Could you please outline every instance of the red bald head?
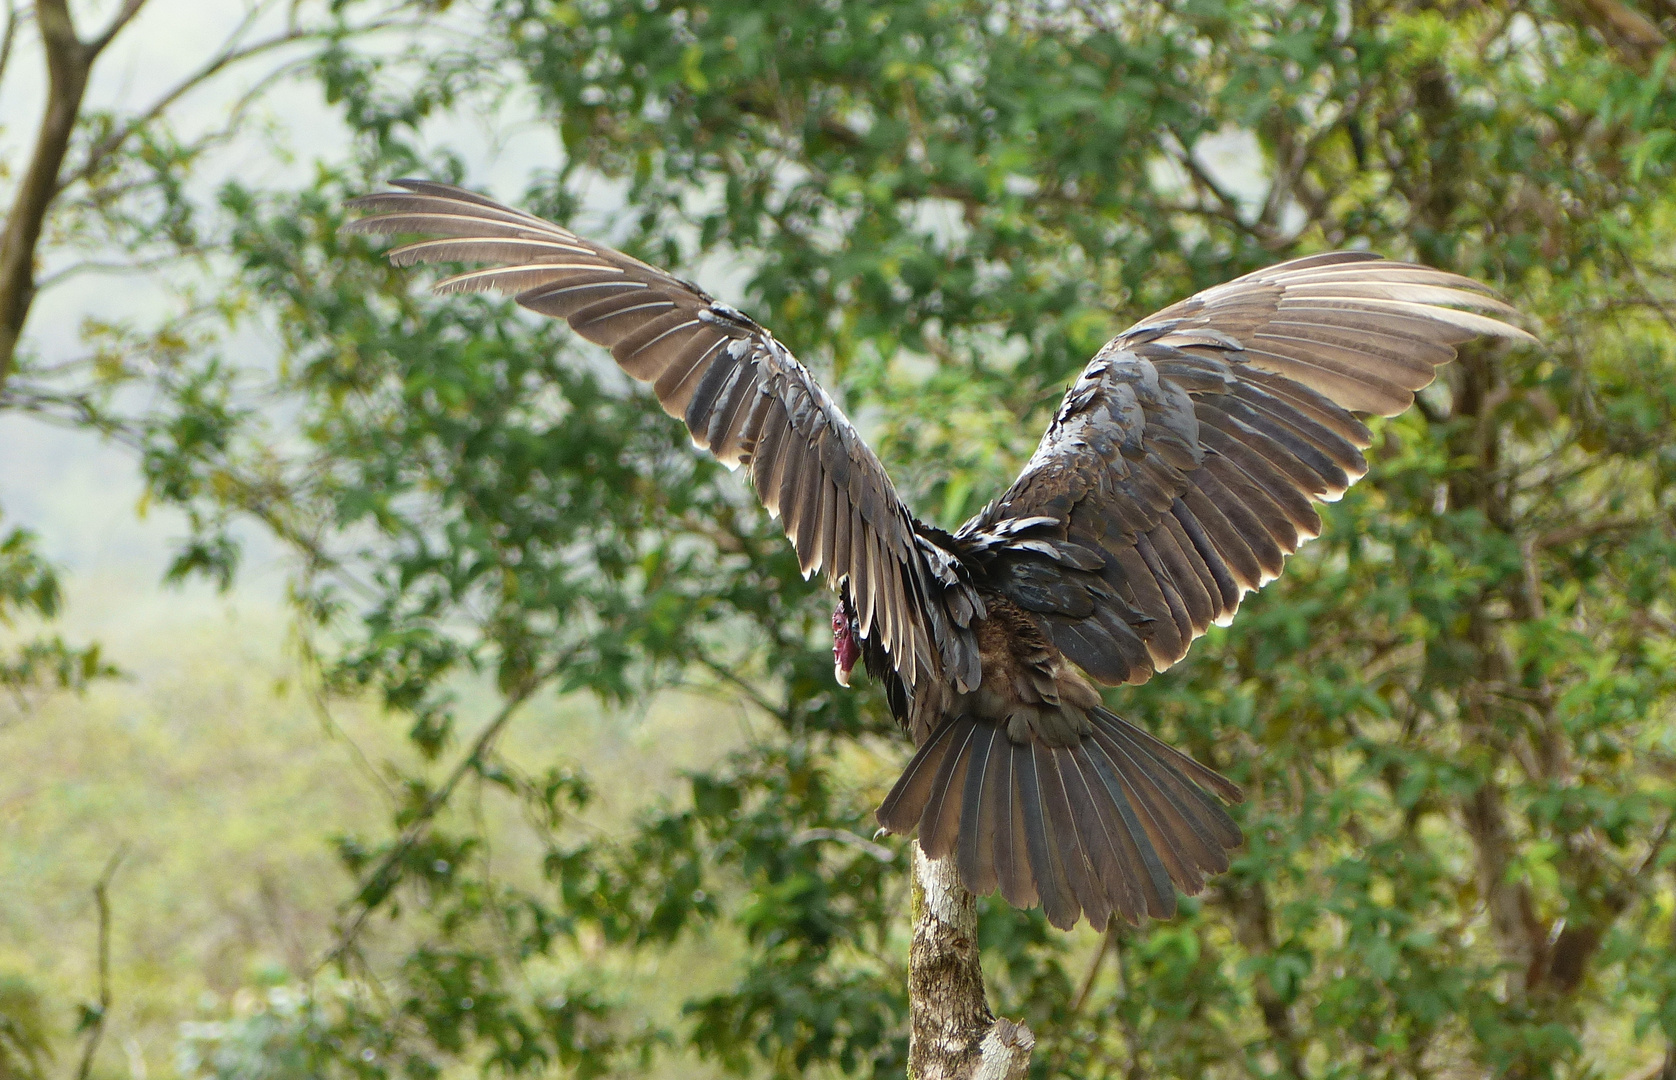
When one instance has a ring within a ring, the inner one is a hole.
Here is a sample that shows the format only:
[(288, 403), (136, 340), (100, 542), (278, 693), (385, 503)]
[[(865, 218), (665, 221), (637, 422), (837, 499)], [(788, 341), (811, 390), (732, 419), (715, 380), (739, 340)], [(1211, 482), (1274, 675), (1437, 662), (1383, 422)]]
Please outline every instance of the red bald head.
[(841, 599), (832, 616), (832, 624), (834, 641), (833, 650), (835, 669), (835, 677), (839, 684), (846, 687), (850, 686), (850, 672), (861, 655), (860, 637), (856, 621), (847, 603)]

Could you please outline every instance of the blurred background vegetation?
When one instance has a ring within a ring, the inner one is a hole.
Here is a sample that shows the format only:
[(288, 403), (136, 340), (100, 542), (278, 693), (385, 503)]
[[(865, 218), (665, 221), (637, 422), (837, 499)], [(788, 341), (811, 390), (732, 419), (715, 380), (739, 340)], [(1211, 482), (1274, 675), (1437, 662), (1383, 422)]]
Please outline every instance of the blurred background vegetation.
[[(1669, 832), (1675, 805), (1676, 321), (1676, 8), (1663, 0), (1028, 3), (430, 0), (79, 4), (10, 4), (0, 52), (0, 183), (15, 257), (0, 314), (0, 1077), (895, 1076), (905, 1060), (905, 842), (873, 843), (870, 812), (907, 753), (870, 690), (836, 694), (826, 653), (826, 604), (738, 479), (692, 455), (678, 427), (584, 342), (487, 298), (436, 298), (339, 231), (344, 201), (400, 174), (459, 180), (675, 268), (769, 324), (835, 391), (925, 516), (949, 526), (980, 506), (1026, 459), (1068, 379), (1115, 329), (1190, 292), (1292, 254), (1357, 245), (1479, 277), (1529, 313), (1542, 349), (1470, 348), (1407, 416), (1376, 424), (1371, 477), (1327, 513), (1328, 532), (1173, 672), (1110, 702), (1241, 782), (1247, 844), (1231, 870), (1171, 923), (1054, 933), (1037, 914), (986, 904), (981, 927), (994, 1006), (1037, 1031), (1036, 1076), (1676, 1077), (1676, 889)], [(35, 132), (49, 97), (61, 110), (62, 147)]]

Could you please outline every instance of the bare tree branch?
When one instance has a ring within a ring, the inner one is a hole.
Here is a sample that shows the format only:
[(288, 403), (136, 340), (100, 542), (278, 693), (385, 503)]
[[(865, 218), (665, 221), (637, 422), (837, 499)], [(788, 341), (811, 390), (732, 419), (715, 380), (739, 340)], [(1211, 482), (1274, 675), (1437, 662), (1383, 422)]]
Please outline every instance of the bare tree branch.
[[(216, 54), (145, 108), (92, 145), (79, 163), (66, 172), (65, 164), (93, 62), (142, 9), (148, 0), (127, 0), (99, 36), (86, 43), (78, 39), (66, 0), (40, 0), (35, 12), (49, 73), (47, 102), (36, 143), (0, 236), (0, 390), (11, 374), (22, 329), (41, 286), (34, 278), (36, 253), (49, 209), (67, 188), (90, 177), (139, 132), (156, 121), (181, 98), (229, 68), (244, 61), (303, 41), (324, 40), (336, 31), (328, 29), (302, 29), (290, 10), (284, 31), (254, 42), (243, 43), (256, 24), (280, 0), (266, 0), (250, 8)], [(4, 67), (21, 16), (8, 0), (8, 16), (0, 47), (0, 72)], [(399, 19), (378, 20), (357, 28), (360, 34), (403, 24)]]
[(815, 841), (824, 840), (844, 843), (881, 862), (889, 863), (895, 860), (895, 852), (889, 848), (842, 829), (824, 828), (805, 828), (793, 836), (791, 843), (794, 847)]
[[(1268, 891), (1262, 880), (1255, 878), (1245, 882), (1228, 882), (1221, 890), (1222, 898), (1233, 917), (1236, 938), (1252, 957), (1273, 957), (1277, 951)], [(1267, 973), (1259, 973), (1254, 981), (1255, 998), (1269, 1035), (1269, 1043), (1283, 1067), (1282, 1075), (1301, 1076), (1308, 1045), (1300, 1038), (1287, 1000), (1277, 989)]]
[(125, 0), (123, 5), (104, 32), (87, 44), (88, 62), (91, 63), (110, 43), (135, 16), (144, 5), (147, 0)]
[(86, 1030), (87, 1040), (76, 1074), (77, 1080), (88, 1080), (96, 1053), (104, 1031), (112, 1002), (110, 983), (110, 929), (111, 917), (108, 891), (110, 883), (126, 854), (126, 844), (118, 846), (93, 888), (98, 917), (97, 961), (98, 1001)]
[(1074, 1018), (1080, 1015), (1090, 997), (1103, 965), (1106, 956), (1114, 950), (1119, 929), (1115, 916), (1108, 917), (1107, 927), (1095, 954), (1081, 983), (1079, 991), (1071, 1010), (1070, 1016)]
[(1509, 993), (1521, 1001), (1541, 978), (1548, 965), (1550, 927), (1539, 918), (1526, 881), (1508, 872), (1514, 856), (1514, 843), (1506, 819), (1505, 809), (1499, 789), (1487, 782), (1462, 801), (1462, 817), (1475, 844), (1480, 891), (1505, 957), (1515, 967), (1509, 978)]
[(56, 183), (81, 106), (92, 57), (87, 47), (79, 40), (65, 0), (40, 0), (35, 12), (49, 75), (48, 97), (37, 140), (0, 237), (0, 389), (5, 385), (24, 323), (36, 292), (33, 276), (34, 258), (48, 208), (58, 191)]
[(1254, 231), (1254, 224), (1245, 220), (1244, 209), (1237, 197), (1223, 189), (1220, 184), (1195, 158), (1192, 149), (1177, 135), (1171, 132), (1173, 146), (1165, 149), (1174, 151), (1169, 154), (1189, 175), (1197, 189), (1214, 197), (1227, 220), (1248, 231)]
[(556, 673), (563, 670), (573, 658), (575, 650), (569, 650), (538, 671), (532, 672), (509, 693), (497, 714), (483, 727), (468, 753), (460, 760), (444, 781), (428, 798), (403, 831), (399, 839), (365, 878), (359, 890), (356, 913), (318, 965), (322, 968), (349, 956), (367, 920), (378, 905), (363, 898), (371, 891), (384, 896), (399, 878), (399, 865), (425, 835), (462, 780), (486, 761), (497, 739), (517, 710)]
[(1665, 35), (1653, 21), (1629, 6), (1616, 0), (1574, 0), (1569, 6), (1584, 21), (1593, 27), (1626, 65), (1637, 71), (1646, 72), (1659, 50), (1666, 44)]
[(7, 0), (4, 31), (0, 31), (0, 84), (3, 84), (5, 74), (19, 27), (27, 14), (18, 11), (14, 0)]
[(1248, 221), (1248, 211), (1234, 194), (1225, 189), (1196, 158), (1191, 148), (1173, 131), (1162, 145), (1167, 155), (1187, 173), (1200, 204), (1194, 207), (1176, 207), (1177, 210), (1209, 216), (1228, 223), (1253, 238), (1265, 249), (1277, 251), (1286, 247), (1296, 237), (1288, 237), (1264, 215)]
[(710, 672), (747, 697), (758, 709), (775, 718), (785, 725), (789, 725), (793, 719), (787, 709), (772, 702), (747, 680), (740, 677), (726, 666), (719, 663), (707, 655), (701, 655), (698, 662)]
[(1533, 548), (1540, 549), (1565, 546), (1582, 540), (1593, 539), (1601, 536), (1647, 528), (1651, 522), (1632, 519), (1588, 522), (1561, 527), (1533, 537), (1530, 542)]
[(175, 256), (158, 257), (127, 262), (88, 259), (71, 264), (37, 279), (36, 292), (45, 292), (54, 286), (83, 275), (92, 274), (117, 276), (154, 273), (175, 262)]
[(118, 150), (141, 129), (153, 122), (180, 99), (225, 69), (247, 59), (302, 41), (326, 37), (326, 31), (305, 31), (289, 28), (284, 32), (244, 46), (237, 44), (265, 10), (267, 5), (258, 5), (250, 10), (211, 59), (183, 78), (146, 108), (89, 149), (87, 156), (76, 168), (59, 178), (55, 190), (57, 194), (94, 173), (109, 156)]

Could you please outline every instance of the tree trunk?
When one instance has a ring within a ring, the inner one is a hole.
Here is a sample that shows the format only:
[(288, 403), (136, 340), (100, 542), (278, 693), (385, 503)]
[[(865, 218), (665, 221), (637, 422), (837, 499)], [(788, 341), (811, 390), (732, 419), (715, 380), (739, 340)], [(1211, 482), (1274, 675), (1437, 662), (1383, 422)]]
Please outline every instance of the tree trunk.
[(19, 183), (0, 238), (0, 390), (13, 367), (21, 333), (36, 295), (35, 260), (48, 209), (61, 192), (60, 176), (80, 111), (91, 67), (110, 41), (131, 21), (147, 0), (125, 0), (105, 31), (90, 42), (80, 41), (66, 0), (40, 0), (35, 6), (35, 19), (44, 52), (49, 81), (47, 100), (32, 155)]
[(0, 389), (5, 384), (34, 295), (34, 261), (47, 210), (56, 195), (58, 174), (68, 149), (86, 85), (93, 54), (77, 39), (65, 0), (45, 0), (37, 6), (36, 17), (49, 75), (48, 98), (32, 155), (18, 188), (0, 240)]
[(909, 843), (913, 862), (913, 935), (910, 953), (910, 1043), (908, 1076), (914, 1080), (1020, 1080), (1025, 1072), (1036, 1040), (1024, 1024), (995, 1018), (987, 1004), (978, 954), (976, 901), (960, 884), (953, 859), (928, 860), (917, 841)]

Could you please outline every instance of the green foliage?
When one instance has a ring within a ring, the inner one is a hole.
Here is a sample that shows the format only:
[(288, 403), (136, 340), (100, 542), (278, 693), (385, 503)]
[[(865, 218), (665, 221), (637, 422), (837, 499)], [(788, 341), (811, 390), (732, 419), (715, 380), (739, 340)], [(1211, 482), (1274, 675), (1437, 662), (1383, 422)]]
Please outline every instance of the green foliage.
[(183, 1030), (180, 1070), (186, 1076), (233, 1080), (299, 1080), (326, 1075), (331, 1067), (320, 1051), (330, 1040), (318, 1027), (319, 1013), (310, 999), (281, 988), (270, 989), (259, 1011), (229, 1021), (190, 1023)]
[[(0, 651), (0, 687), (22, 703), (28, 692), (43, 689), (83, 690), (91, 681), (116, 675), (118, 670), (103, 659), (98, 645), (76, 648), (57, 636), (34, 636), (15, 644), (9, 651)], [(14, 631), (21, 620), (34, 621), (51, 620), (58, 614), (61, 596), (57, 570), (36, 552), (34, 535), (21, 527), (0, 533), (0, 629)]]
[[(834, 693), (822, 639), (826, 603), (739, 481), (692, 453), (677, 425), (573, 335), (481, 298), (430, 299), (365, 244), (339, 237), (343, 201), (397, 172), (474, 179), (459, 150), (427, 141), (433, 120), (529, 95), (561, 140), (564, 158), (530, 176), (526, 204), (706, 280), (739, 271), (742, 303), (812, 365), (867, 430), (913, 503), (948, 525), (978, 507), (1026, 458), (1064, 384), (1114, 329), (1189, 292), (1290, 254), (1355, 244), (1465, 272), (1499, 286), (1542, 330), (1542, 349), (1470, 348), (1407, 416), (1375, 425), (1372, 476), (1327, 512), (1327, 533), (1174, 672), (1111, 703), (1241, 781), (1247, 845), (1231, 870), (1171, 923), (1065, 937), (1032, 914), (987, 903), (981, 929), (996, 1006), (1038, 1032), (1037, 1075), (1582, 1076), (1644, 1064), (1676, 1031), (1670, 864), (1676, 443), (1672, 56), (1600, 12), (1627, 11), (1659, 39), (1676, 29), (1619, 6), (1313, 5), (1227, 0), (1122, 5), (478, 0), (469, 39), (427, 53), (331, 46), (315, 69), (356, 144), (301, 191), (228, 186), (218, 206), (237, 274), (224, 309), (255, 311), (283, 336), (284, 360), (273, 380), (190, 349), (168, 370), (162, 406), (137, 426), (155, 496), (191, 507), (195, 531), (179, 569), (231, 573), (233, 521), (254, 513), (305, 557), (294, 592), (329, 687), (378, 697), (449, 779), (407, 778), (387, 837), (342, 837), (338, 848), (359, 882), (335, 956), (344, 993), (295, 995), (200, 1041), (199, 1076), (261, 1068), (349, 1076), (637, 1074), (684, 1051), (737, 1075), (897, 1074), (904, 1058), (904, 847), (873, 844), (867, 815), (899, 759), (874, 695)], [(589, 827), (587, 783), (563, 762), (519, 760), (498, 738), (541, 691), (585, 691), (625, 708), (679, 683), (742, 700), (774, 728), (614, 833)], [(717, 990), (694, 990), (674, 1022), (613, 991), (609, 975), (693, 942), (737, 942)], [(463, 790), (517, 809), (529, 825), (526, 873), (498, 873), (479, 829), (442, 811)], [(393, 920), (413, 944), (380, 948), (377, 931)]]

